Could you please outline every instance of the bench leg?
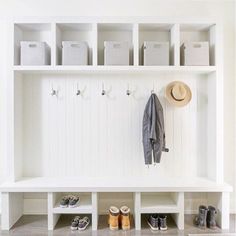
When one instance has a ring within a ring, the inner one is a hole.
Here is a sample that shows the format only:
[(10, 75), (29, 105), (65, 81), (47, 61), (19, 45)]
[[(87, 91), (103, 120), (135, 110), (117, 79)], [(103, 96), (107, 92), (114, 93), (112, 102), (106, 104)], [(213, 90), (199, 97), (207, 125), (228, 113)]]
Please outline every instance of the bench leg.
[(92, 210), (93, 208), (92, 213), (92, 230), (97, 230), (98, 222), (98, 193), (94, 192), (92, 194)]
[(230, 225), (230, 193), (228, 192), (223, 192), (219, 195), (221, 195), (220, 200), (218, 205), (219, 213), (218, 212), (219, 218), (218, 223), (221, 228), (225, 230), (228, 230)]
[(140, 211), (141, 203), (141, 194), (140, 192), (136, 192), (135, 194), (134, 192), (134, 213), (135, 225), (135, 229), (137, 230), (141, 230), (141, 215)]
[(56, 193), (49, 192), (48, 195), (48, 230), (54, 230), (55, 227), (60, 217), (60, 214), (54, 214), (53, 212), (53, 208), (55, 204), (57, 199), (56, 194)]
[(23, 193), (15, 193), (3, 192), (2, 194), (1, 192), (2, 204), (1, 224), (1, 229), (4, 230), (10, 230), (12, 226), (16, 223), (23, 214)]

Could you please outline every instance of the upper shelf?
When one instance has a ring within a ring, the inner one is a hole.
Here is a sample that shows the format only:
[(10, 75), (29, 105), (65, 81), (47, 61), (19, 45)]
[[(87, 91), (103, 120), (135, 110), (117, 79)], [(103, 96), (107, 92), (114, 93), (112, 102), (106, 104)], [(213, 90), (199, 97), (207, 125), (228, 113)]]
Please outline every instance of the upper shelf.
[(182, 73), (205, 74), (209, 74), (216, 71), (216, 66), (14, 66), (14, 71), (19, 73), (26, 74), (59, 73), (73, 73), (77, 74), (90, 73), (127, 73), (125, 74), (134, 73)]
[[(89, 51), (89, 66), (104, 65), (104, 41), (125, 41), (129, 42), (130, 48), (130, 60), (129, 64), (133, 66), (141, 66), (143, 63), (142, 46), (145, 41), (169, 42), (169, 64), (172, 66), (180, 66), (180, 48), (183, 42), (193, 41), (191, 42), (205, 41), (209, 42), (210, 48), (210, 65), (215, 67), (216, 49), (216, 45), (217, 41), (215, 32), (216, 24), (212, 23), (182, 23), (148, 22), (145, 20), (137, 22), (108, 22), (100, 21), (65, 23), (61, 22), (43, 23), (14, 23), (14, 66), (20, 65), (20, 41), (44, 41), (50, 46), (51, 58), (50, 65), (62, 65), (62, 41), (85, 41), (88, 43)], [(53, 67), (51, 70), (57, 69), (62, 70), (57, 67)], [(96, 69), (96, 71), (101, 71), (101, 69)], [(108, 69), (102, 69), (102, 71), (106, 71)], [(205, 69), (202, 71), (207, 71), (210, 69)], [(117, 70), (122, 67), (116, 67)], [(141, 68), (137, 70), (144, 71)], [(92, 69), (86, 69), (87, 72)], [(134, 69), (129, 69), (129, 71), (133, 71)], [(196, 71), (195, 69), (190, 71)]]

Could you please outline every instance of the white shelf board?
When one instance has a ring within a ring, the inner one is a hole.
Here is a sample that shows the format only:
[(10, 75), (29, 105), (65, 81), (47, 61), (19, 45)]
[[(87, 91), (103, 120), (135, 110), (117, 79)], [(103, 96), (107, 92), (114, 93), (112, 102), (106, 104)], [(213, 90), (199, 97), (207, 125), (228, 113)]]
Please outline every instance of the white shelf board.
[(56, 214), (91, 214), (92, 212), (92, 206), (91, 197), (87, 195), (82, 195), (78, 204), (77, 203), (77, 207), (71, 208), (68, 207), (64, 208), (60, 207), (60, 201), (58, 202), (57, 203), (53, 209), (53, 213)]
[(205, 178), (176, 178), (164, 177), (159, 181), (150, 181), (149, 179), (141, 178), (130, 178), (127, 180), (120, 179), (94, 178), (88, 178), (84, 179), (80, 178), (60, 178), (38, 177), (36, 178), (23, 178), (15, 182), (6, 182), (0, 185), (0, 192), (230, 192), (233, 190), (231, 186), (226, 183), (219, 184), (215, 182)]
[(166, 195), (163, 196), (142, 194), (141, 201), (141, 207), (140, 212), (143, 213), (179, 213), (180, 211), (177, 205), (170, 196)]
[(183, 73), (206, 74), (212, 73), (217, 71), (215, 66), (14, 66), (13, 69), (16, 73), (17, 72), (25, 74), (30, 74), (37, 73), (35, 74), (52, 73), (129, 73)]

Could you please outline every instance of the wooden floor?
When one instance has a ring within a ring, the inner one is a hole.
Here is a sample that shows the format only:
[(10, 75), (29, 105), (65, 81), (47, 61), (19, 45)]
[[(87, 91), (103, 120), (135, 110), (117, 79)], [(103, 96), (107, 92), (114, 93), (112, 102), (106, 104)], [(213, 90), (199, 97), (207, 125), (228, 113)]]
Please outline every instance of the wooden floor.
[[(77, 235), (90, 236), (88, 235), (97, 236), (124, 236), (140, 236), (163, 235), (174, 235), (185, 236), (191, 234), (204, 234), (213, 236), (214, 235), (222, 232), (219, 228), (215, 231), (207, 229), (208, 230), (202, 230), (197, 228), (193, 226), (192, 222), (193, 216), (186, 216), (185, 229), (184, 231), (179, 231), (176, 227), (171, 217), (168, 217), (168, 230), (164, 232), (152, 232), (149, 228), (147, 224), (144, 215), (142, 221), (142, 231), (135, 231), (133, 225), (131, 230), (127, 231), (121, 231), (123, 230), (115, 231), (110, 231), (107, 227), (107, 216), (99, 216), (99, 228), (96, 232), (91, 230), (91, 226), (85, 231), (82, 232), (78, 231), (72, 232), (70, 229), (70, 223), (73, 216), (69, 215), (62, 215), (54, 231), (52, 232), (47, 231), (47, 216), (32, 216), (26, 215), (21, 218), (14, 226), (10, 232), (0, 231), (0, 236), (37, 236), (62, 236)], [(232, 235), (236, 236), (235, 220), (235, 216), (231, 216), (231, 220), (230, 231), (224, 233), (225, 236)]]

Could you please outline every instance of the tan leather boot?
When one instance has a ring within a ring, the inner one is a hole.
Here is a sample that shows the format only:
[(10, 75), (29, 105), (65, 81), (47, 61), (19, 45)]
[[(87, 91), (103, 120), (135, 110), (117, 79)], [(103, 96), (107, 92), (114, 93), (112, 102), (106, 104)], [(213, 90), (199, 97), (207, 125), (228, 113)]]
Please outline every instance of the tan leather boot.
[(120, 209), (120, 217), (121, 215), (120, 220), (121, 226), (123, 230), (129, 230), (130, 228), (130, 208), (129, 208), (126, 206), (122, 206)]
[(114, 206), (111, 206), (109, 210), (109, 214), (108, 223), (111, 231), (112, 230), (118, 230), (119, 228), (119, 217), (120, 213), (118, 208)]

